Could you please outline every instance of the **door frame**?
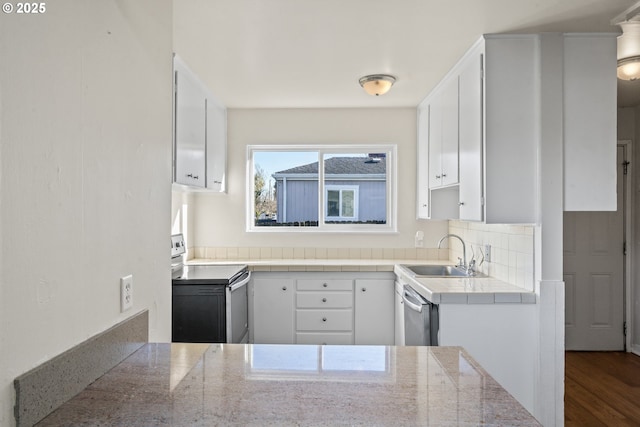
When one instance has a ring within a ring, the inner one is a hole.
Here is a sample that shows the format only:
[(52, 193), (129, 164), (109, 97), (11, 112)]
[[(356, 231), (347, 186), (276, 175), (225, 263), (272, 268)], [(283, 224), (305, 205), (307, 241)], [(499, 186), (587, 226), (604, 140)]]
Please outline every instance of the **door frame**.
[(633, 167), (632, 140), (617, 140), (617, 146), (623, 148), (625, 152), (625, 160), (630, 162), (627, 167), (627, 173), (623, 180), (624, 192), (624, 237), (626, 244), (626, 255), (624, 258), (624, 311), (625, 309), (624, 317), (626, 326), (625, 345), (625, 351), (629, 352), (633, 352), (640, 355), (640, 349), (634, 349), (632, 344), (633, 330), (633, 320), (634, 315), (633, 308), (634, 293), (632, 283), (635, 256), (634, 252), (633, 235), (633, 208), (634, 204), (633, 195), (633, 179), (634, 171)]

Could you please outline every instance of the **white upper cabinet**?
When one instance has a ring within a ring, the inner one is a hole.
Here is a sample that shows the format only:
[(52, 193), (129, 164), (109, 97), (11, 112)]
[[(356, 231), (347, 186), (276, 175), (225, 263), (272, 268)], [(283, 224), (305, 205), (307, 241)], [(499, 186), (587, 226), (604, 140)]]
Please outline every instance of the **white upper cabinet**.
[[(564, 210), (616, 210), (616, 34), (557, 34), (552, 36), (536, 34), (484, 35), (453, 68), (436, 88), (419, 106), (418, 137), (418, 218), (457, 219), (495, 223), (537, 223), (539, 219), (539, 181), (544, 178), (541, 174), (540, 144), (542, 137), (556, 139), (563, 149), (564, 179)], [(455, 156), (460, 165), (455, 180), (445, 184), (441, 171), (452, 168), (443, 156), (446, 129), (452, 121), (445, 119), (446, 103), (441, 93), (457, 91), (457, 148)], [(422, 194), (423, 178), (425, 165), (429, 166), (429, 195)], [(556, 123), (542, 120), (543, 112), (558, 111), (561, 116)], [(429, 159), (424, 159), (424, 136), (429, 140)], [(426, 121), (421, 116), (427, 108), (430, 120)], [(552, 92), (558, 96), (547, 96)]]
[(174, 54), (174, 182), (191, 187), (200, 188), (216, 191), (226, 191), (226, 109), (208, 90), (200, 80), (178, 56)]
[(459, 190), (459, 219), (464, 220), (482, 221), (484, 219), (483, 192), (484, 177), (483, 172), (483, 136), (482, 132), (483, 94), (483, 62), (484, 58), (482, 46), (478, 46), (475, 50), (471, 51), (462, 64), (458, 80), (459, 84), (459, 179), (460, 183)]
[(617, 210), (616, 191), (617, 97), (616, 57), (616, 34), (579, 34), (567, 34), (564, 39), (564, 110), (564, 209), (568, 211), (582, 211)]
[(418, 107), (417, 114), (417, 122), (418, 120), (417, 132), (417, 218), (429, 218), (429, 173), (429, 169), (428, 165), (424, 163), (429, 157), (428, 151), (429, 147), (429, 140), (428, 136), (429, 126), (429, 105)]
[(434, 188), (453, 185), (458, 183), (458, 83), (456, 78), (446, 81), (433, 95), (428, 102), (429, 108), (429, 124), (428, 128), (429, 150), (429, 187)]
[(485, 223), (536, 223), (538, 219), (538, 191), (540, 106), (539, 63), (539, 44), (537, 35), (498, 35), (485, 37), (484, 44), (484, 159), (484, 177)]
[(206, 129), (207, 149), (207, 188), (214, 191), (221, 192), (226, 191), (226, 171), (227, 119), (227, 110), (222, 104), (210, 95), (207, 98), (207, 125)]
[(175, 175), (173, 180), (177, 183), (202, 188), (206, 187), (206, 97), (202, 86), (193, 74), (179, 58), (174, 57), (175, 113), (175, 143), (174, 149)]

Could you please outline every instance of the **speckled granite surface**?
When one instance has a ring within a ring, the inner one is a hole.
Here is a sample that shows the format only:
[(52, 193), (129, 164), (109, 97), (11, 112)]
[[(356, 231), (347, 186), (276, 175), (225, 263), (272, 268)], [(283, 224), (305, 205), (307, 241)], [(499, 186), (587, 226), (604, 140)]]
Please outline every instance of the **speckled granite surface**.
[(82, 425), (119, 426), (305, 425), (322, 426), (352, 425), (513, 426), (539, 426), (536, 420), (459, 347), (313, 346), (304, 346), (221, 344), (147, 344), (131, 356), (39, 423), (38, 426)]
[(132, 316), (107, 330), (59, 355), (15, 379), (14, 384), (16, 395), (14, 411), (17, 426), (31, 426), (68, 400), (80, 392), (142, 346), (148, 342), (148, 331), (149, 327), (148, 310), (143, 311)]

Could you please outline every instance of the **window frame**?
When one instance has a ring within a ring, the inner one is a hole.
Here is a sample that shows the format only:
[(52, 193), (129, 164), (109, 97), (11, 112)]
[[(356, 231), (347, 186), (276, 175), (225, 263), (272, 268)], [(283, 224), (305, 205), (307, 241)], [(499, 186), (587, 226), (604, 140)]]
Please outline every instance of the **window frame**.
[[(368, 234), (385, 233), (397, 233), (397, 144), (375, 144), (352, 144), (330, 145), (317, 144), (301, 145), (247, 145), (246, 154), (246, 171), (245, 176), (247, 180), (245, 205), (246, 231), (252, 233), (364, 233)], [(255, 225), (255, 207), (253, 203), (254, 187), (254, 168), (253, 153), (262, 151), (280, 152), (315, 152), (318, 156), (318, 225), (313, 227), (297, 227), (279, 226), (261, 227)], [(331, 184), (326, 184), (324, 175), (324, 156), (335, 154), (352, 154), (355, 153), (386, 153), (386, 173), (386, 224), (355, 224), (347, 223), (327, 224), (325, 203), (326, 193), (326, 186)]]

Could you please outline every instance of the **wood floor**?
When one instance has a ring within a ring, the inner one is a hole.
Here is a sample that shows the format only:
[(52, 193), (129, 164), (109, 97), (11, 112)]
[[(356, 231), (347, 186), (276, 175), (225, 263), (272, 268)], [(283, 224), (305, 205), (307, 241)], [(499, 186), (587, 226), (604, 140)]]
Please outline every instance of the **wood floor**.
[(565, 352), (565, 427), (616, 426), (640, 426), (640, 356), (631, 353), (617, 352)]

